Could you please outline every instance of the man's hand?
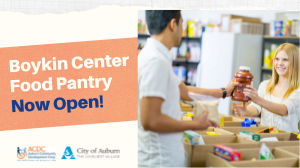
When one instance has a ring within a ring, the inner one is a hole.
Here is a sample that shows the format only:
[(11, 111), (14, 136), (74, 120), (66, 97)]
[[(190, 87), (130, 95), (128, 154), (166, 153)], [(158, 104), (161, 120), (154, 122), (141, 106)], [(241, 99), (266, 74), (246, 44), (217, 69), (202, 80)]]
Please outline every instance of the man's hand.
[(230, 81), (228, 85), (227, 85), (225, 89), (227, 93), (226, 97), (230, 97), (232, 92), (233, 91), (235, 87), (239, 85), (239, 82), (235, 82), (237, 81), (234, 79)]
[(197, 127), (200, 128), (197, 130), (205, 130), (210, 126), (212, 126), (212, 123), (208, 120), (207, 115), (208, 117), (208, 110), (204, 110), (203, 114), (199, 116), (195, 122), (197, 123)]

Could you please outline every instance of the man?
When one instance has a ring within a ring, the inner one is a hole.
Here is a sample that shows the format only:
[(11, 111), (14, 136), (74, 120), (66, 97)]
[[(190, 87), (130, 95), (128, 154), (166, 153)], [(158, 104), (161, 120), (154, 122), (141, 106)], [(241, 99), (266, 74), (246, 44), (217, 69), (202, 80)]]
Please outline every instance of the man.
[(207, 118), (208, 110), (193, 122), (184, 122), (180, 121), (181, 117), (181, 111), (179, 103), (180, 99), (191, 101), (193, 100), (188, 96), (188, 92), (192, 92), (202, 94), (223, 98), (230, 95), (233, 89), (238, 83), (230, 82), (226, 88), (218, 89), (204, 89), (191, 86), (187, 86), (173, 73), (172, 66), (172, 57), (169, 52), (172, 47), (179, 47), (182, 36), (182, 20), (180, 11), (164, 10), (158, 10), (150, 11), (146, 11), (146, 20), (151, 37), (147, 39), (147, 42), (144, 48), (140, 53), (138, 57), (138, 146), (138, 161), (139, 167), (181, 167), (185, 166), (185, 158), (182, 137), (182, 131), (189, 130), (203, 130), (212, 125)]

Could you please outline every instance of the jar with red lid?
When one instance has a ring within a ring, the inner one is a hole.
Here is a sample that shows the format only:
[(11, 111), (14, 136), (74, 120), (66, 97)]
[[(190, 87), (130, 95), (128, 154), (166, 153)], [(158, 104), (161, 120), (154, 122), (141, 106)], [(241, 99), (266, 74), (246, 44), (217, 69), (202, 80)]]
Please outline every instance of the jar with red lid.
[(247, 102), (251, 100), (251, 99), (243, 94), (243, 91), (245, 87), (246, 89), (246, 85), (251, 85), (252, 81), (254, 77), (249, 71), (250, 71), (250, 67), (242, 66), (240, 66), (239, 71), (234, 74), (235, 79), (237, 80), (235, 81), (240, 83), (240, 86), (236, 86), (236, 87), (233, 92), (232, 99), (232, 100), (236, 101), (240, 101)]

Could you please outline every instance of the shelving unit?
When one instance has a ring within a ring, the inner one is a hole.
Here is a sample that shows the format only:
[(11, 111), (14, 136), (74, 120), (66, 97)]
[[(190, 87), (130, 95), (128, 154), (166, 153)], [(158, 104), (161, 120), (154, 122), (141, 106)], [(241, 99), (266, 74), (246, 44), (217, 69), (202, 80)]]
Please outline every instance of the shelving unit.
[[(173, 60), (172, 65), (175, 66), (184, 66), (186, 69), (187, 74), (189, 70), (191, 68), (192, 68), (196, 69), (199, 62), (189, 61), (186, 57), (184, 58), (178, 58), (175, 60)], [(190, 41), (197, 42), (199, 42), (200, 50), (201, 48), (202, 38), (200, 37), (188, 37), (188, 33), (187, 31), (187, 36), (183, 37), (182, 38), (181, 43), (185, 42), (183, 43), (189, 44)], [(138, 34), (138, 38), (149, 38), (150, 36), (151, 35), (145, 34)], [(187, 82), (188, 75), (186, 74), (185, 84), (187, 85), (191, 85), (191, 84)], [(203, 26), (202, 29), (202, 33), (203, 33), (205, 29)], [(179, 53), (179, 49), (181, 45), (178, 47), (177, 54)], [(200, 58), (201, 56), (201, 51), (200, 53)], [(187, 47), (186, 50), (188, 49)]]
[(261, 77), (261, 83), (263, 80), (263, 74), (267, 74), (266, 73), (271, 75), (272, 73), (272, 68), (265, 68), (264, 65), (264, 51), (266, 47), (266, 43), (272, 44), (273, 43), (281, 44), (284, 43), (292, 43), (296, 45), (299, 45), (299, 37), (294, 36), (286, 37), (273, 37), (265, 35), (264, 37), (263, 35), (263, 41), (262, 45), (263, 43), (262, 52), (262, 60)]

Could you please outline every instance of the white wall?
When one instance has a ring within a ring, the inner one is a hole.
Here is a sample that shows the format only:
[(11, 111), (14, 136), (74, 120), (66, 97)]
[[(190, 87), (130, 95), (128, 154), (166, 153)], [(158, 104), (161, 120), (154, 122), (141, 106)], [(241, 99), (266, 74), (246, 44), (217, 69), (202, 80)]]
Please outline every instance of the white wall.
[[(193, 20), (198, 19), (203, 22), (205, 23), (209, 22), (216, 23), (220, 23), (221, 21), (221, 15), (224, 14), (231, 14), (244, 16), (249, 17), (256, 17), (260, 18), (262, 22), (271, 22), (272, 20), (276, 20), (276, 13), (280, 13), (288, 11), (270, 10), (182, 10), (182, 16), (184, 20)], [(145, 18), (145, 10), (139, 10), (138, 13), (138, 19), (140, 19), (144, 20)]]

